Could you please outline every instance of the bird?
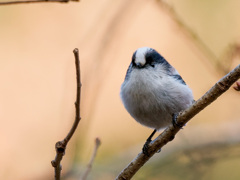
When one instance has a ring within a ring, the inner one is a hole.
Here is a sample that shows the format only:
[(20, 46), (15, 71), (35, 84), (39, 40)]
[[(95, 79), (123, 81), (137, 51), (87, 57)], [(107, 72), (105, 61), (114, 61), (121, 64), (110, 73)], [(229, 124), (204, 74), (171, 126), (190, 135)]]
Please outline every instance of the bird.
[(148, 47), (140, 47), (133, 53), (131, 62), (128, 68), (124, 81), (121, 86), (120, 91), (120, 97), (126, 110), (137, 122), (154, 130), (147, 140), (142, 149), (144, 154), (148, 155), (148, 147), (154, 134), (158, 131), (172, 124), (175, 126), (178, 125), (176, 119), (176, 115), (190, 106), (194, 101), (192, 90), (188, 86), (174, 67), (159, 53), (155, 49)]

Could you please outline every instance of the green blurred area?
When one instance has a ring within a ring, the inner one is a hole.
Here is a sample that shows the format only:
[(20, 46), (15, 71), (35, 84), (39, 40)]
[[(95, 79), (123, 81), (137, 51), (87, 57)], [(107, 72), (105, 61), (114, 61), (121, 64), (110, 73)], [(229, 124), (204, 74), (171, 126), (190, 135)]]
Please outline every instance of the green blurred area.
[(152, 180), (158, 179), (175, 180), (183, 179), (188, 180), (194, 180), (192, 179), (201, 180), (205, 179), (218, 180), (223, 180), (227, 179), (231, 180), (235, 180), (240, 178), (240, 174), (239, 170), (240, 164), (240, 144), (231, 145), (227, 145), (221, 144), (217, 145), (211, 144), (210, 145), (196, 148), (174, 153), (157, 162), (156, 161), (152, 163), (147, 165), (137, 174), (135, 178), (139, 180), (147, 179)]
[[(133, 178), (137, 180), (156, 180), (160, 179), (169, 180), (204, 180), (208, 179), (215, 180), (235, 180), (240, 178), (240, 174), (239, 170), (240, 164), (240, 144), (235, 144), (228, 145), (224, 144), (211, 144), (203, 146), (193, 148), (185, 150), (176, 151), (173, 153), (159, 159), (159, 156), (162, 156), (161, 152), (153, 156), (152, 160), (145, 165), (137, 173)], [(130, 159), (123, 159), (118, 158), (111, 161), (106, 161), (101, 163), (97, 162), (94, 165), (93, 172), (90, 174), (89, 179), (114, 179), (117, 175), (123, 165), (122, 161), (127, 161)]]

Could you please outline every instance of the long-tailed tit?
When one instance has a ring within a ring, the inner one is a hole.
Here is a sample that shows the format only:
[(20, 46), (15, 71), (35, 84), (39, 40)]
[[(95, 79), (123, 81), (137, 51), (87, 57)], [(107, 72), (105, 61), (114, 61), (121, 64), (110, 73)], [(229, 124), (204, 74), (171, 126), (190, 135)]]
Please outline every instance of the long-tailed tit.
[(151, 141), (152, 136), (154, 135), (157, 130), (164, 128), (173, 123), (173, 115), (185, 109), (190, 106), (194, 102), (193, 97), (191, 89), (187, 86), (185, 82), (179, 74), (174, 67), (173, 67), (155, 50), (151, 48), (147, 47), (143, 47), (136, 50), (132, 56), (132, 60), (126, 74), (126, 76), (121, 88), (120, 96), (125, 107), (132, 117), (138, 122), (146, 126), (154, 129), (153, 133), (150, 136), (147, 140), (144, 146), (143, 151), (146, 155), (148, 145)]

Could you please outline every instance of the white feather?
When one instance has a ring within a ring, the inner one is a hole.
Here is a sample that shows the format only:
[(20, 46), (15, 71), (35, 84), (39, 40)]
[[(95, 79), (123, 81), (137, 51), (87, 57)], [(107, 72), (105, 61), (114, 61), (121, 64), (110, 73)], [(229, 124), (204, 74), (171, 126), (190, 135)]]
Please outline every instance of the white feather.
[[(193, 97), (191, 89), (186, 85), (182, 83), (174, 77), (169, 75), (167, 70), (161, 64), (157, 64), (155, 68), (132, 68), (132, 69), (123, 83), (121, 87), (121, 91), (120, 95), (124, 105), (127, 110), (135, 120), (142, 124), (151, 128), (158, 129), (164, 128), (169, 125), (172, 121), (172, 117), (173, 113), (177, 113), (185, 109), (191, 105), (193, 101)], [(176, 73), (178, 72), (171, 66), (173, 72)], [(136, 54), (136, 59), (143, 57), (137, 56), (138, 52)], [(142, 56), (144, 55), (144, 52), (141, 52)]]
[(136, 53), (136, 58), (135, 63), (137, 64), (138, 63), (142, 65), (142, 66), (145, 65), (146, 62), (145, 57), (146, 52), (150, 50), (150, 48), (148, 47), (141, 47), (143, 48), (139, 48)]

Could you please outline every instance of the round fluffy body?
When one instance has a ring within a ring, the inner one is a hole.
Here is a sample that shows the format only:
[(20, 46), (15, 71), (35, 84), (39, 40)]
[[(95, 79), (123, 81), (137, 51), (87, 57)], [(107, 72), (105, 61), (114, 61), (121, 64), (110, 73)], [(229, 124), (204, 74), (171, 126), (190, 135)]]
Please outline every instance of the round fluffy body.
[(121, 87), (120, 95), (123, 103), (125, 107), (132, 117), (138, 122), (148, 127), (153, 128), (158, 130), (167, 126), (172, 123), (172, 115), (181, 111), (185, 109), (191, 105), (193, 101), (193, 97), (191, 89), (187, 85), (175, 69), (155, 50), (151, 48), (147, 47), (143, 47), (136, 50), (132, 57), (132, 61), (129, 67), (124, 81)]

